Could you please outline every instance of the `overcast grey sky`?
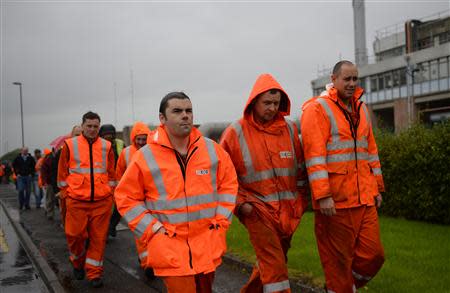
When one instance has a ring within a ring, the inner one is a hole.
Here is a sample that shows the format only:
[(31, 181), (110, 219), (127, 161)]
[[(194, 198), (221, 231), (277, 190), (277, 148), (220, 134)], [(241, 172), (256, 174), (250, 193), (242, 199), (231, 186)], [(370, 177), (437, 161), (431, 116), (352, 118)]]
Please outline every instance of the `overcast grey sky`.
[[(17, 81), (23, 82), (25, 144), (33, 149), (46, 147), (57, 136), (69, 132), (73, 125), (79, 123), (84, 112), (91, 110), (99, 113), (103, 123), (114, 123), (118, 129), (132, 123), (131, 84), (133, 79), (135, 120), (157, 124), (159, 101), (168, 91), (183, 90), (191, 97), (194, 108), (194, 119), (196, 123), (234, 120), (240, 117), (246, 100), (257, 76), (265, 72), (273, 74), (290, 96), (292, 104), (291, 117), (298, 117), (302, 103), (312, 95), (310, 81), (316, 77), (318, 67), (331, 67), (339, 58), (353, 60), (354, 53), (352, 5), (350, 1), (167, 1), (1, 1), (1, 61), (0, 154), (21, 146), (19, 89), (11, 83)], [(367, 46), (370, 55), (376, 30), (413, 18), (421, 18), (450, 8), (448, 1), (366, 1)], [(116, 83), (117, 114), (115, 118), (114, 83)]]

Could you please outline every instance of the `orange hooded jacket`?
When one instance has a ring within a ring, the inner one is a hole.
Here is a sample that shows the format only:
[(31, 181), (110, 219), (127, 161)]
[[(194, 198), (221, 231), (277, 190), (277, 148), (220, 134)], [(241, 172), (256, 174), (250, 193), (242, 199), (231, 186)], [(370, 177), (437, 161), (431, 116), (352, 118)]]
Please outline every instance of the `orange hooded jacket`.
[[(115, 191), (117, 208), (140, 241), (147, 244), (147, 266), (152, 267), (156, 276), (184, 276), (212, 272), (221, 262), (221, 257), (226, 249), (226, 230), (230, 224), (238, 187), (234, 169), (227, 153), (210, 139), (203, 137), (197, 129), (193, 127), (190, 137), (186, 164), (180, 163), (180, 156), (173, 148), (164, 127), (160, 126), (152, 136), (148, 144), (137, 151)], [(162, 226), (166, 229), (167, 235), (156, 233)]]
[(118, 161), (116, 167), (116, 176), (117, 180), (120, 180), (124, 173), (132, 158), (134, 154), (138, 149), (135, 143), (136, 136), (141, 135), (147, 135), (147, 140), (151, 133), (150, 129), (148, 127), (145, 123), (141, 122), (136, 122), (133, 127), (130, 134), (130, 139), (131, 145), (123, 149), (119, 156)]
[(301, 119), (301, 130), (303, 145), (310, 185), (312, 191), (313, 209), (319, 209), (318, 199), (332, 196), (337, 209), (356, 207), (362, 205), (374, 206), (374, 197), (384, 190), (381, 168), (368, 110), (365, 104), (360, 101), (363, 91), (360, 87), (356, 89), (353, 98), (353, 102), (359, 114), (359, 119), (356, 130), (350, 126), (351, 117), (344, 112), (345, 105), (339, 100), (336, 89), (332, 87), (320, 96), (312, 98), (303, 105), (303, 113)]
[[(294, 232), (307, 205), (307, 187), (306, 172), (302, 166), (304, 162), (303, 155), (296, 125), (285, 118), (290, 112), (290, 101), (288, 95), (271, 75), (263, 74), (257, 80), (248, 99), (244, 109), (243, 118), (233, 123), (225, 130), (220, 143), (229, 154), (235, 166), (239, 181), (239, 190), (235, 212), (238, 217), (239, 206), (246, 202), (250, 203), (268, 220), (273, 223), (275, 227), (281, 227), (280, 232), (285, 235), (290, 235)], [(257, 96), (271, 89), (279, 89), (283, 95), (280, 101), (279, 111), (273, 123), (264, 127), (255, 122), (252, 113), (252, 108)]]

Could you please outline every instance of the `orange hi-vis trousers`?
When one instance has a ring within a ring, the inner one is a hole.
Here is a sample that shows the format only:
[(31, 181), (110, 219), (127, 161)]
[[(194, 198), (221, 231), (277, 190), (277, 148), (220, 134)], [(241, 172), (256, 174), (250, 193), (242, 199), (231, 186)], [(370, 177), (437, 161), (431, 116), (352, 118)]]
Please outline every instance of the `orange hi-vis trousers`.
[(319, 253), (326, 280), (327, 292), (344, 293), (350, 293), (355, 292), (357, 288), (364, 286), (369, 280), (375, 276), (382, 266), (384, 262), (384, 252), (380, 238), (378, 218), (376, 207), (372, 206), (361, 206), (356, 208), (340, 209), (336, 210), (336, 215), (330, 216), (321, 215), (320, 211), (315, 211), (315, 231)]
[(85, 269), (87, 277), (90, 280), (101, 277), (103, 272), (103, 259), (110, 219), (112, 212), (112, 197), (97, 201), (90, 202), (75, 200), (68, 196), (65, 198), (66, 206), (66, 212), (65, 231), (70, 255), (70, 259), (74, 267), (78, 269)]
[(168, 293), (212, 293), (212, 287), (214, 279), (215, 272), (211, 272), (209, 273), (202, 273), (194, 275), (184, 276), (168, 276), (162, 277)]
[(291, 237), (285, 238), (281, 237), (276, 230), (268, 221), (264, 221), (258, 214), (255, 207), (249, 217), (242, 217), (243, 222), (249, 233), (249, 237), (256, 254), (257, 262), (253, 269), (252, 275), (246, 285), (241, 289), (241, 293), (257, 293), (268, 292), (287, 293), (291, 292), (288, 276), (287, 263), (287, 252), (290, 246), (290, 241)]

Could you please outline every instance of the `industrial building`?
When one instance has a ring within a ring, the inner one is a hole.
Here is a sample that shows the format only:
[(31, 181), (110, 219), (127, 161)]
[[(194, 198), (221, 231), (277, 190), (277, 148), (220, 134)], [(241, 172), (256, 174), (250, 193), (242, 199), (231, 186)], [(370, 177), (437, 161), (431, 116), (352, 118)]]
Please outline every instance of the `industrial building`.
[[(355, 39), (355, 60), (359, 70), (360, 84), (365, 90), (364, 100), (368, 105), (372, 115), (372, 119), (375, 126), (398, 132), (412, 123), (418, 121), (431, 124), (450, 118), (450, 20), (450, 10), (420, 19), (414, 19), (379, 30), (373, 43), (374, 56), (369, 63), (365, 48), (364, 1), (354, 1)], [(314, 96), (318, 95), (325, 89), (325, 85), (330, 82), (330, 71), (326, 75), (320, 76), (311, 82)]]

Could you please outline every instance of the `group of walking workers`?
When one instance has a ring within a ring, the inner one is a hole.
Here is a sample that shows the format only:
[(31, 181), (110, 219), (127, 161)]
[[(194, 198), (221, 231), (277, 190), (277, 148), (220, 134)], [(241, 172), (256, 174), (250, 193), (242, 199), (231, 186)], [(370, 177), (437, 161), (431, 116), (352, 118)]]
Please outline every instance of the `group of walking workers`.
[(159, 108), (160, 126), (152, 132), (140, 121), (133, 126), (130, 146), (115, 154), (113, 140), (99, 137), (101, 119), (96, 113), (88, 112), (82, 118), (81, 135), (66, 140), (59, 159), (57, 182), (66, 204), (65, 230), (75, 277), (82, 280), (86, 275), (94, 288), (102, 285), (104, 249), (114, 205), (134, 234), (141, 267), (152, 272), (163, 280), (168, 292), (211, 292), (215, 273), (226, 250), (226, 234), (234, 214), (247, 229), (257, 260), (250, 278), (240, 292), (291, 292), (288, 276), (287, 255), (291, 240), (307, 207), (310, 192), (315, 216), (315, 231), (320, 257), (325, 275), (327, 292), (354, 292), (374, 277), (385, 260), (380, 240), (377, 211), (382, 199), (383, 181), (368, 109), (360, 99), (364, 91), (358, 87), (358, 70), (349, 60), (335, 64), (331, 77), (332, 85), (318, 97), (314, 97), (304, 104), (301, 119), (295, 124), (284, 117), (290, 115), (291, 103), (289, 95), (269, 73), (259, 76), (244, 107), (242, 118), (232, 124), (224, 131), (219, 144), (203, 136), (193, 125), (193, 110), (190, 98), (184, 92), (171, 92), (162, 99)]

